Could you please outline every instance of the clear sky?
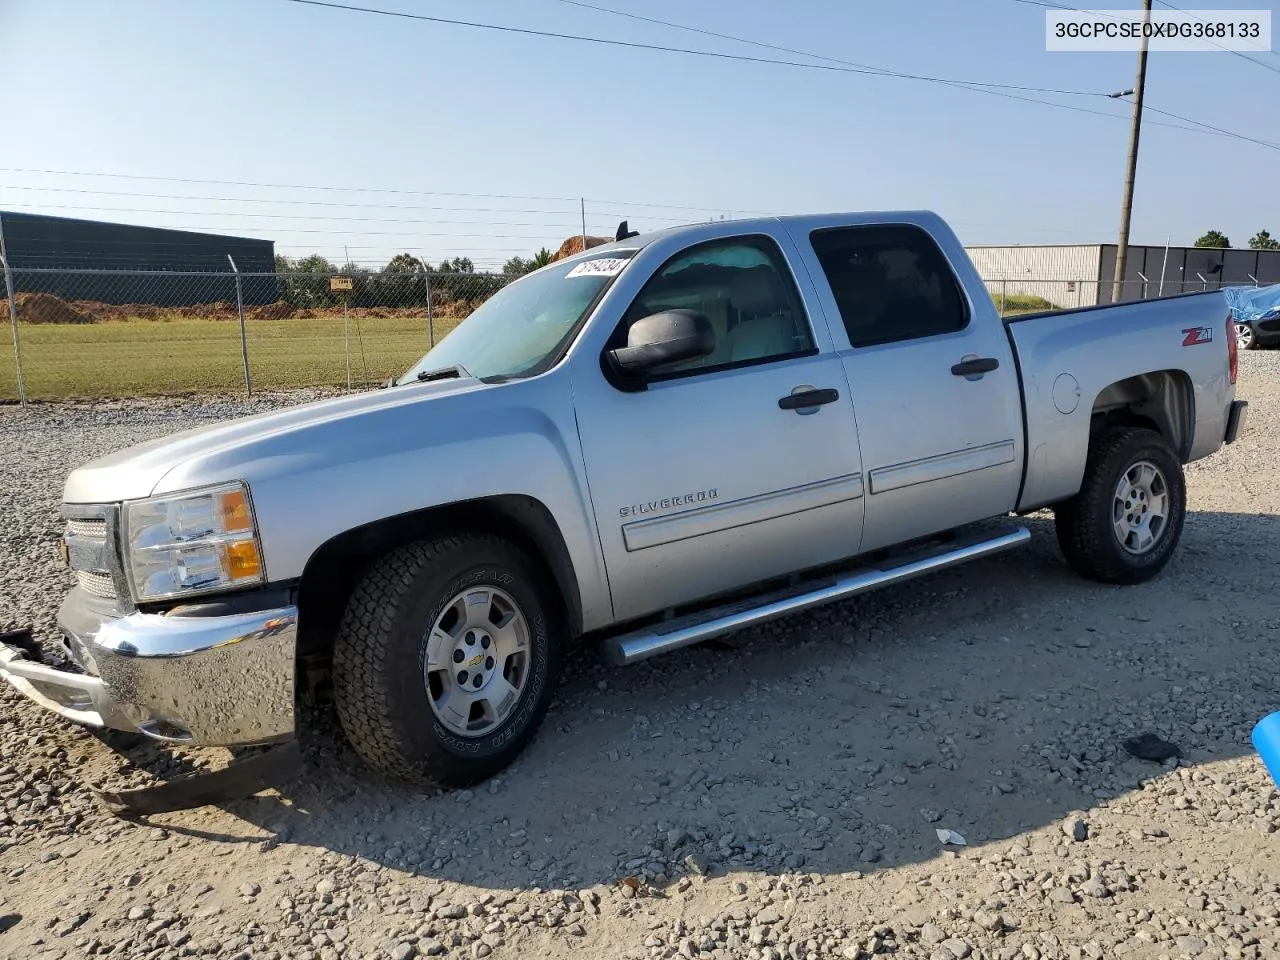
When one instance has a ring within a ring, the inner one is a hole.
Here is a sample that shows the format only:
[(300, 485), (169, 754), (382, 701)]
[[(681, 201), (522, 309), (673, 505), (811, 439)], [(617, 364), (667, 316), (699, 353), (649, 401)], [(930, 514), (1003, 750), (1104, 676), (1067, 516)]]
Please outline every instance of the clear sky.
[[(1129, 128), (1129, 103), (1097, 97), (1026, 95), (1114, 115), (1096, 116), (920, 81), (735, 62), (510, 34), (262, 0), (0, 0), (0, 76), (5, 118), (0, 157), (0, 207), (273, 238), (280, 253), (315, 252), (378, 264), (404, 248), (438, 259), (460, 253), (487, 267), (579, 232), (578, 197), (586, 197), (589, 233), (611, 234), (621, 218), (641, 230), (720, 215), (925, 207), (947, 216), (966, 243), (1115, 242)], [(602, 6), (888, 69), (976, 81), (1108, 93), (1134, 85), (1135, 53), (1046, 53), (1044, 7), (1020, 0), (592, 0)], [(1152, 124), (1169, 119), (1148, 113), (1142, 136), (1132, 236), (1134, 243), (1189, 243), (1210, 227), (1223, 230), (1238, 247), (1262, 227), (1280, 237), (1280, 149)], [(1265, 67), (1225, 52), (1152, 54), (1148, 67), (1147, 105), (1264, 140), (1280, 143), (1280, 54), (1257, 54)], [(753, 56), (803, 58), (591, 10), (553, 0), (353, 0), (370, 7)], [(315, 190), (15, 172), (12, 168), (346, 188)], [(1269, 8), (1280, 30), (1277, 0), (1179, 0), (1187, 9)]]

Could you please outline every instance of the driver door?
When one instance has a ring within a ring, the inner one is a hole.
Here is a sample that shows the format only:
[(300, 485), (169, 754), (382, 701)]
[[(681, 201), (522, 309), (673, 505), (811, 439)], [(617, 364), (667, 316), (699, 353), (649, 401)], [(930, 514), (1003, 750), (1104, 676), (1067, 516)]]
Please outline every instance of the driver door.
[[(665, 309), (692, 308), (708, 317), (716, 333), (715, 348), (709, 355), (674, 365), (650, 377), (646, 389), (630, 392), (613, 385), (601, 364), (583, 364), (575, 374), (575, 406), (590, 493), (601, 539), (616, 617), (628, 619), (858, 553), (863, 520), (861, 467), (852, 405), (842, 366), (820, 314), (816, 323), (782, 250), (789, 239), (768, 234), (723, 238), (683, 249), (660, 266), (627, 309), (607, 348), (625, 345), (627, 330), (637, 319)], [(791, 396), (821, 390), (801, 406)]]

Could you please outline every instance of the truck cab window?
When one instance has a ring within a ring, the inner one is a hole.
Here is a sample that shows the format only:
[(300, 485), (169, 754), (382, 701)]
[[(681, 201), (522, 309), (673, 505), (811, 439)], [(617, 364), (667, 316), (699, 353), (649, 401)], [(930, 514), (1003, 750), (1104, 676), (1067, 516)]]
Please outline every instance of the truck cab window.
[(797, 290), (777, 246), (766, 237), (742, 237), (705, 243), (679, 253), (658, 270), (630, 305), (610, 346), (624, 346), (630, 325), (648, 315), (670, 309), (694, 309), (706, 316), (715, 330), (716, 346), (712, 354), (670, 366), (665, 372), (681, 374), (749, 362), (783, 358), (801, 354), (815, 347)]
[(957, 281), (941, 252), (925, 231), (913, 226), (894, 225), (817, 230), (809, 237), (830, 286), (852, 346), (857, 347), (956, 332), (967, 326), (968, 312)]

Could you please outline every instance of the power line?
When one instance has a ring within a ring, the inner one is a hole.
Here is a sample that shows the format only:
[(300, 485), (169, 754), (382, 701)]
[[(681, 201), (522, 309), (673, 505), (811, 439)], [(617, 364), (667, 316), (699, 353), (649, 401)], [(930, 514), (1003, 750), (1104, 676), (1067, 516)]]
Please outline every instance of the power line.
[[(886, 76), (890, 74), (880, 68), (870, 69), (864, 67), (809, 63), (724, 53), (712, 51), (602, 38), (440, 17), (318, 0), (285, 0), (294, 3), (338, 10), (547, 38), (571, 40), (635, 49), (676, 53), (717, 59), (760, 64), (769, 64), (842, 73)], [(1001, 86), (920, 75), (892, 74), (898, 77), (932, 82), (1072, 111), (1102, 116), (1117, 120), (1126, 120), (1123, 115), (1026, 97), (997, 88)], [(1186, 120), (1198, 126), (1190, 127), (1151, 121), (1155, 125), (1214, 135), (1225, 135), (1248, 142), (1257, 142), (1247, 137), (1229, 132), (1213, 134), (1197, 121)], [(1066, 91), (1074, 95), (1107, 97), (1107, 94), (1083, 91)], [(1033, 0), (1018, 0), (1029, 3)]]
[[(26, 185), (5, 185), (0, 189), (20, 191), (85, 195), (213, 202), (332, 207), (354, 209), (379, 209), (402, 211), (512, 213), (554, 215), (563, 215), (570, 218), (572, 224), (578, 221), (577, 210), (568, 211), (522, 208), (376, 204), (310, 200), (294, 200), (269, 198), (181, 195), (132, 191), (115, 191), (65, 187), (50, 187)], [(644, 219), (680, 223), (689, 222), (690, 217), (667, 217), (643, 214)], [(621, 213), (597, 210), (588, 212), (600, 217), (636, 217), (634, 213)], [(685, 209), (709, 212), (716, 208), (687, 208), (671, 207), (671, 209)], [(613, 202), (620, 206), (643, 206), (643, 204), (628, 204), (624, 202)]]
[(1064, 95), (1097, 97), (1106, 95), (1093, 91), (1066, 90), (962, 80), (888, 70), (806, 53), (802, 55), (830, 61), (826, 63), (807, 63), (799, 61), (749, 56), (692, 48), (679, 47), (548, 31), (504, 25), (439, 17), (318, 0), (285, 0), (294, 3), (344, 11), (363, 13), (553, 39), (559, 39), (650, 51), (665, 52), (747, 63), (785, 66), (831, 72), (890, 77), (957, 86), (994, 94), (1003, 89)]
[(1199, 121), (1191, 120), (1174, 113), (1146, 105), (1144, 105), (1144, 110), (1195, 124), (1200, 127), (1204, 128), (1202, 132), (1211, 132), (1276, 150), (1280, 150), (1280, 144), (1254, 138)]
[[(1210, 39), (1205, 38), (1207, 42), (1248, 62), (1280, 75), (1280, 68), (1253, 58), (1243, 51), (1228, 49)], [(1202, 23), (1207, 22), (1195, 14), (1162, 0), (1155, 0), (1161, 5), (1178, 12), (1183, 13)], [(1268, 50), (1274, 57), (1278, 55), (1272, 50)]]
[[(523, 195), (505, 195), (413, 190), (393, 188), (351, 187), (308, 184), (281, 184), (262, 182), (65, 170), (0, 167), (0, 173), (15, 173), (78, 177), (122, 179), (140, 181), (277, 189), (324, 191), (346, 193), (362, 193), (525, 200), (572, 203), (576, 206), (583, 198)], [(586, 201), (591, 203), (662, 209), (711, 212), (720, 209), (714, 206), (700, 206), (613, 200), (586, 197)], [(198, 198), (177, 195), (174, 199), (222, 199), (243, 202), (263, 202), (347, 206), (378, 208), (372, 204), (330, 203), (323, 201), (275, 200), (259, 198)], [(495, 210), (509, 212), (540, 212), (557, 213), (561, 211), (513, 210), (509, 208), (419, 207), (404, 207), (400, 205), (384, 205), (386, 209)], [(767, 215), (767, 211), (735, 209), (740, 212)], [(159, 194), (116, 194), (120, 195), (166, 197)], [(82, 191), (107, 195), (110, 191)]]
[[(1046, 0), (1014, 0), (1014, 2), (1051, 9), (1073, 12), (1095, 14), (1115, 21), (1127, 21), (1133, 18), (1129, 16), (1116, 16), (1105, 11), (1093, 10), (1083, 10), (1079, 8)], [(1229, 49), (1209, 38), (1201, 38), (1207, 43), (1257, 66), (1280, 75), (1280, 68), (1253, 58), (1243, 51)], [(1154, 0), (1162, 5), (1177, 12), (1183, 13), (1202, 23), (1207, 23), (1202, 18), (1165, 0)], [(1280, 57), (1274, 50), (1268, 50), (1267, 53)], [(564, 0), (564, 2), (573, 2), (573, 0)]]
[[(965, 80), (913, 74), (823, 55), (678, 23), (617, 10), (578, 0), (559, 0), (563, 3), (612, 15), (686, 31), (698, 34), (825, 61), (850, 68), (854, 72), (861, 72), (890, 77), (942, 83), (964, 87), (974, 87), (1077, 96), (1099, 96), (1095, 92)], [(800, 66), (816, 66), (785, 61), (760, 59), (760, 62)], [(681, 52), (691, 52), (678, 48), (658, 48)]]
[[(874, 67), (793, 48), (786, 47), (661, 19), (616, 10), (580, 0), (558, 0), (566, 4), (626, 18), (755, 46), (871, 70), (881, 70), (889, 76), (909, 76)], [(1200, 131), (1174, 124), (1152, 124), (1194, 132), (1210, 131), (1268, 147), (1276, 147), (1273, 144), (1181, 116), (1170, 112), (1148, 108), (1152, 111), (1205, 129)], [(1046, 88), (1004, 86), (1003, 88), (1060, 94), (1097, 95), (1081, 91), (1057, 90)], [(1050, 8), (1080, 12), (1075, 8), (1046, 0), (1015, 0), (1023, 3)], [(943, 80), (943, 82), (966, 87), (985, 86), (1002, 86), (955, 80)], [(1069, 109), (1081, 109), (1027, 98), (1014, 98)], [(1120, 20), (1127, 19), (1102, 13), (1110, 19)], [(1108, 112), (1101, 115), (1123, 118)]]
[(32, 208), (38, 210), (77, 210), (120, 213), (141, 213), (183, 216), (256, 218), (292, 220), (413, 224), (507, 226), (546, 227), (567, 229), (571, 231), (578, 225), (574, 222), (563, 223), (515, 221), (467, 220), (367, 217), (356, 217), (332, 215), (314, 215), (280, 214), (228, 211), (201, 211), (127, 207), (86, 206), (74, 204), (15, 204), (11, 206)]

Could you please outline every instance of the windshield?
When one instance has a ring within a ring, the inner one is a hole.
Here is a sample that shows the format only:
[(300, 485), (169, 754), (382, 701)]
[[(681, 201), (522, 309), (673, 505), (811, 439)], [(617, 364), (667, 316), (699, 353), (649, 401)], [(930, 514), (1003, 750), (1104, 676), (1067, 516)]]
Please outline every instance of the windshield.
[(621, 272), (636, 250), (617, 250), (584, 259), (549, 266), (507, 285), (466, 318), (397, 381), (412, 382), (420, 375), (456, 366), (477, 379), (505, 379), (536, 375), (549, 367), (598, 294)]

